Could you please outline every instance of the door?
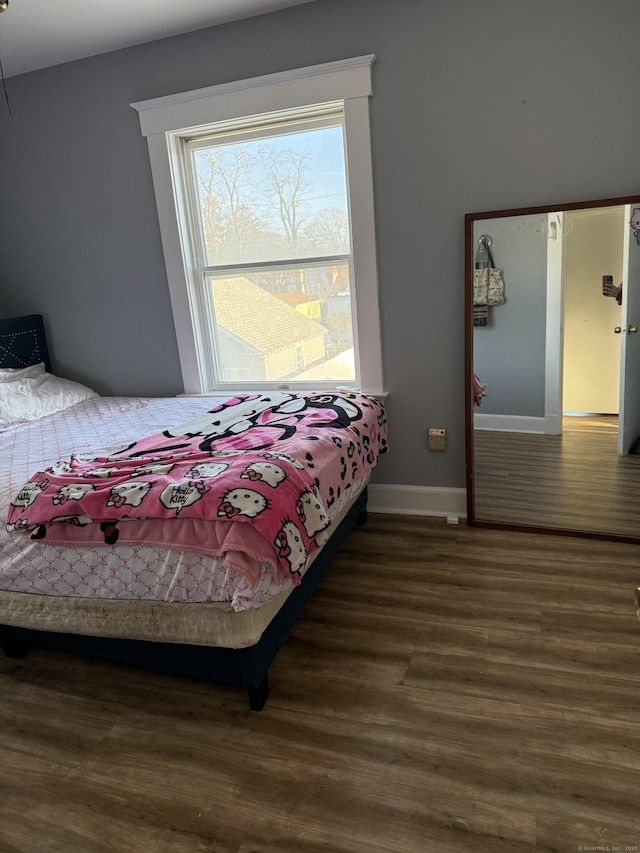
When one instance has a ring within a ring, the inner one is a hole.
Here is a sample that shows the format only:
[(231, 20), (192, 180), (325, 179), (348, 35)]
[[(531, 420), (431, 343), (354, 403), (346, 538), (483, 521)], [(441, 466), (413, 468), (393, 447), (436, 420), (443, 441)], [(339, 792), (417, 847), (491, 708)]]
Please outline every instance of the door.
[(620, 333), (621, 341), (620, 408), (620, 424), (618, 440), (618, 453), (628, 453), (635, 440), (640, 436), (640, 334), (638, 330), (640, 326), (640, 248), (635, 235), (629, 226), (633, 205), (625, 205), (625, 224), (623, 270), (623, 292)]

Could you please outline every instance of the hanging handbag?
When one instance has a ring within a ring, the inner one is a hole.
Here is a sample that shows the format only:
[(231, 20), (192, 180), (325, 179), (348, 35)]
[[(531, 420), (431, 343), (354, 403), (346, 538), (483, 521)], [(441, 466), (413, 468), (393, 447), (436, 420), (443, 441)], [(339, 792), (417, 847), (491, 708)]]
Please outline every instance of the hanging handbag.
[(474, 304), (491, 306), (503, 304), (505, 302), (504, 289), (504, 283), (502, 270), (492, 267), (488, 267), (481, 270), (474, 270)]
[(501, 270), (496, 268), (488, 245), (483, 234), (479, 241), (479, 246), (486, 251), (489, 262), (488, 266), (478, 269), (474, 269), (474, 279), (473, 283), (474, 297), (474, 305), (485, 305), (490, 306), (503, 304), (505, 302), (503, 274)]

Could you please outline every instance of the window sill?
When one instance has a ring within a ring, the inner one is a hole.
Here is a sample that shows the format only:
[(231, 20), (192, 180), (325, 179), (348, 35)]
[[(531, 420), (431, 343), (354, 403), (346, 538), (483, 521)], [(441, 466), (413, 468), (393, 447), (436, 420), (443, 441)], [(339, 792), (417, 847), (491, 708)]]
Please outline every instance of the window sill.
[[(246, 389), (241, 390), (227, 389), (202, 393), (192, 392), (187, 393), (185, 392), (175, 395), (177, 397), (195, 397), (228, 399), (235, 396), (240, 396), (250, 394), (260, 394), (272, 392), (274, 389)], [(330, 393), (334, 390), (338, 392), (349, 392), (362, 394), (383, 401), (389, 396), (389, 392), (385, 391), (379, 392), (371, 392), (359, 389), (342, 387), (338, 387), (334, 389), (325, 389), (324, 391), (315, 391), (312, 389), (302, 389), (298, 390), (290, 389), (275, 389), (280, 392), (295, 394), (315, 393), (319, 394), (324, 393)]]

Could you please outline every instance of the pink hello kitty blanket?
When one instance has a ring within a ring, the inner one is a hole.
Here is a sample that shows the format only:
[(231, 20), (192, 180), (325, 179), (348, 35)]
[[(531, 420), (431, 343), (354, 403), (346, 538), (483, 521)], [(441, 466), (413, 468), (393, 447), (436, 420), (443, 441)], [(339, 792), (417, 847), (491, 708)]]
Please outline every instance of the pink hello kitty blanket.
[(276, 392), (271, 394), (238, 396), (188, 422), (123, 446), (95, 454), (75, 454), (35, 474), (11, 500), (6, 528), (49, 544), (119, 543), (157, 545), (212, 555), (255, 582), (258, 562), (271, 564), (276, 578), (290, 577), (297, 584), (308, 557), (329, 537), (327, 508), (377, 463), (379, 455), (387, 450), (386, 414), (378, 399), (354, 393), (330, 393), (307, 396)]

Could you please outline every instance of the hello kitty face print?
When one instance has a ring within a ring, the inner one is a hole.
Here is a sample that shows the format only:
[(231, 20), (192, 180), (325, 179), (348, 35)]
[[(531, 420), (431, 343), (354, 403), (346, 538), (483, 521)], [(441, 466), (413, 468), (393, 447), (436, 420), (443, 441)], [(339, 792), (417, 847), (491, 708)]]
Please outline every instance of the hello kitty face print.
[(278, 550), (278, 555), (286, 560), (289, 566), (289, 570), (291, 574), (298, 574), (306, 564), (307, 554), (303, 540), (299, 528), (291, 521), (286, 521), (278, 533), (274, 543)]
[(256, 462), (249, 465), (241, 474), (241, 478), (256, 481), (262, 481), (272, 488), (275, 488), (286, 479), (286, 475), (284, 471), (280, 466), (267, 462)]
[(244, 489), (240, 488), (229, 491), (225, 494), (219, 507), (217, 515), (228, 519), (232, 519), (237, 516), (242, 516), (254, 518), (266, 510), (268, 506), (268, 501), (263, 495), (256, 491), (249, 489)]
[(199, 463), (191, 467), (187, 472), (186, 476), (193, 479), (214, 478), (219, 476), (230, 467), (225, 463)]
[(135, 481), (119, 484), (111, 488), (109, 497), (106, 502), (106, 506), (120, 508), (125, 505), (133, 507), (139, 507), (151, 488), (151, 482), (147, 481)]
[(302, 523), (309, 538), (313, 538), (319, 533), (327, 528), (330, 524), (330, 520), (322, 505), (316, 496), (310, 491), (301, 493), (296, 505), (296, 510), (299, 518)]
[(58, 490), (52, 497), (52, 502), (56, 505), (63, 504), (71, 500), (80, 501), (87, 493), (95, 490), (95, 486), (91, 484), (74, 483), (61, 486)]

